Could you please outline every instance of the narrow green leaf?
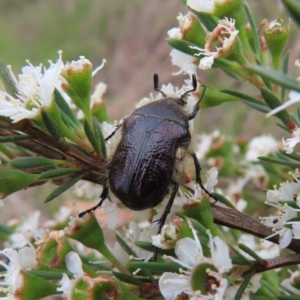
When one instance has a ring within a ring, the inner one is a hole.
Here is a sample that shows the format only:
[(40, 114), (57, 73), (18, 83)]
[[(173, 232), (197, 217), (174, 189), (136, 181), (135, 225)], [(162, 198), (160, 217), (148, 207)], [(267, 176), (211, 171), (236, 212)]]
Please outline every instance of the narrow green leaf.
[(263, 259), (252, 250), (250, 248), (243, 244), (239, 243), (238, 246), (239, 248), (252, 257), (258, 262), (262, 265), (265, 265), (264, 260), (265, 259)]
[(37, 175), (29, 174), (23, 172), (19, 170), (12, 169), (4, 167), (0, 167), (0, 197), (1, 199), (15, 192), (23, 189), (36, 182), (37, 178)]
[(70, 107), (64, 98), (61, 94), (56, 88), (54, 92), (55, 101), (56, 103), (63, 113), (65, 113), (69, 118), (70, 119), (78, 126), (79, 126), (79, 124), (78, 120), (74, 114)]
[(100, 151), (100, 157), (106, 157), (107, 155), (106, 150), (106, 146), (104, 137), (102, 131), (96, 118), (94, 117), (93, 116), (93, 121), (95, 136), (96, 140), (99, 145)]
[(300, 26), (300, 11), (299, 0), (285, 0), (281, 2), (285, 5), (285, 6), (287, 10), (290, 14), (292, 16), (293, 20), (295, 20), (297, 25)]
[(130, 246), (128, 246), (126, 242), (117, 234), (116, 235), (115, 234), (116, 238), (117, 241), (123, 249), (128, 255), (133, 255), (131, 256), (137, 257), (136, 253), (134, 252)]
[(44, 124), (51, 135), (55, 140), (57, 143), (64, 147), (66, 142), (58, 126), (50, 114), (49, 115), (46, 111), (42, 110), (42, 119), (44, 123)]
[(86, 175), (86, 173), (84, 173), (77, 176), (78, 177), (71, 178), (57, 188), (48, 196), (44, 202), (46, 203), (49, 202), (67, 190), (72, 186)]
[(270, 111), (270, 109), (265, 105), (256, 104), (252, 102), (246, 101), (247, 100), (243, 101), (244, 104), (256, 110), (265, 114), (269, 113)]
[(299, 209), (299, 208), (296, 202), (294, 201), (296, 200), (288, 200), (284, 201), (280, 201), (280, 202), (282, 205), (286, 204), (291, 207), (295, 209)]
[(227, 89), (225, 90), (220, 90), (223, 92), (231, 95), (242, 99), (247, 101), (250, 102), (264, 106), (266, 106), (267, 107), (263, 101), (255, 97), (242, 93), (233, 90), (229, 90)]
[[(285, 55), (284, 57), (282, 71), (284, 74), (288, 74), (288, 69), (289, 57), (290, 51), (288, 51)], [(284, 101), (285, 97), (285, 93), (286, 89), (283, 87), (282, 86), (281, 93), (281, 100)]]
[(23, 140), (29, 139), (29, 136), (27, 135), (15, 135), (13, 136), (0, 136), (0, 143), (13, 142), (15, 142)]
[(276, 123), (277, 127), (278, 126), (289, 133), (291, 133), (291, 130), (281, 123)]
[(86, 119), (84, 121), (84, 130), (91, 144), (98, 155), (99, 157), (103, 157), (102, 153), (101, 152), (101, 141), (98, 139), (96, 137), (92, 128)]
[(112, 272), (114, 276), (120, 280), (120, 281), (130, 284), (138, 286), (140, 286), (143, 282), (136, 278), (130, 275), (117, 272)]
[[(273, 92), (265, 88), (261, 88), (261, 93), (265, 101), (271, 109), (275, 109), (277, 107), (281, 105), (281, 102)], [(283, 110), (279, 112), (275, 115), (289, 128), (294, 128), (294, 123), (291, 118), (289, 114), (286, 110)]]
[(257, 65), (248, 65), (244, 66), (245, 69), (261, 76), (263, 76), (283, 87), (284, 87), (298, 91), (300, 91), (300, 84), (298, 81), (284, 73), (273, 69), (269, 69), (265, 67)]
[(196, 10), (191, 10), (198, 18), (201, 24), (203, 24), (206, 28), (207, 30), (211, 32), (212, 31), (217, 27), (218, 23), (218, 18), (214, 16), (211, 14), (206, 13), (202, 12), (194, 11)]
[(280, 150), (280, 153), (285, 156), (292, 159), (299, 161), (300, 161), (300, 155), (296, 153), (288, 153), (284, 150)]
[(17, 97), (15, 96), (19, 93), (18, 92), (17, 88), (12, 78), (5, 65), (1, 62), (0, 63), (0, 77), (8, 94), (12, 96), (13, 97)]
[(143, 270), (146, 270), (160, 273), (167, 272), (179, 272), (179, 268), (184, 269), (181, 265), (173, 263), (167, 263), (149, 262), (132, 262), (130, 263), (131, 267), (138, 269), (139, 268)]
[(247, 1), (244, 1), (245, 6), (244, 6), (253, 34), (255, 51), (257, 59), (258, 57), (259, 59), (261, 55), (260, 42), (258, 32), (256, 25), (254, 16), (251, 8)]
[(56, 169), (48, 170), (40, 174), (39, 173), (38, 180), (45, 180), (53, 178), (61, 177), (63, 176), (70, 175), (80, 170), (81, 169), (75, 168), (64, 168), (60, 169)]
[(251, 262), (245, 260), (238, 256), (230, 256), (231, 259), (233, 264), (238, 265), (243, 265), (247, 266), (251, 265)]
[(209, 237), (207, 233), (207, 230), (201, 223), (194, 219), (191, 219), (191, 222), (195, 230), (200, 233), (201, 239), (202, 242), (202, 238), (206, 238), (204, 239), (209, 240)]
[(255, 270), (252, 270), (252, 271), (248, 273), (246, 277), (245, 277), (236, 294), (234, 300), (239, 300), (241, 299), (243, 294), (247, 287), (252, 277), (255, 273)]
[(67, 274), (70, 277), (74, 276), (72, 275), (74, 274), (66, 270), (57, 271), (47, 270), (48, 271), (40, 270), (31, 270), (27, 272), (35, 276), (50, 280), (61, 280), (63, 275), (63, 274)]
[(57, 160), (40, 157), (19, 157), (17, 158), (16, 158), (11, 161), (11, 165), (15, 168), (19, 169), (23, 169), (39, 167), (50, 166), (62, 165), (66, 163), (66, 161), (62, 160)]
[[(136, 244), (136, 245), (144, 250), (151, 252), (154, 252), (156, 249), (156, 247), (151, 244), (153, 243), (148, 242), (138, 241), (134, 243)], [(164, 249), (158, 248), (158, 253), (164, 255), (175, 255), (174, 249)]]
[(283, 165), (285, 165), (291, 167), (293, 169), (299, 168), (300, 166), (300, 164), (296, 164), (291, 162), (280, 160), (275, 158), (267, 157), (258, 157), (259, 160), (264, 161), (265, 161), (278, 164)]
[(235, 209), (235, 207), (227, 198), (220, 194), (216, 193), (212, 193), (212, 195), (216, 197), (218, 200), (220, 202), (226, 205), (227, 206)]
[[(300, 217), (294, 217), (296, 218), (292, 218), (290, 219), (285, 221), (285, 223), (291, 222), (295, 222), (299, 223), (300, 219)], [(293, 228), (292, 225), (293, 224), (285, 224), (284, 227), (291, 229)]]
[(178, 50), (191, 56), (195, 57), (195, 62), (196, 61), (200, 59), (196, 57), (193, 55), (199, 53), (199, 50), (192, 49), (189, 47), (197, 47), (197, 45), (181, 39), (171, 38), (167, 40), (167, 41), (169, 45)]

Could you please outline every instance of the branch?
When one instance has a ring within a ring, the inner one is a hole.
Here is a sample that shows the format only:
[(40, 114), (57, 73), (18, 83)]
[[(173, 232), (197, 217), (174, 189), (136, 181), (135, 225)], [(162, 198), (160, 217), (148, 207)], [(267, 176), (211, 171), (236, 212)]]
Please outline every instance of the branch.
[[(214, 218), (215, 223), (221, 225), (246, 232), (253, 235), (263, 239), (273, 234), (272, 228), (266, 226), (244, 214), (234, 209), (224, 206), (218, 202), (218, 203), (212, 205), (212, 210)], [(293, 239), (290, 244), (287, 248), (296, 252), (296, 253), (300, 253), (300, 240)], [(277, 235), (269, 239), (268, 240), (274, 243), (279, 244), (279, 236)]]

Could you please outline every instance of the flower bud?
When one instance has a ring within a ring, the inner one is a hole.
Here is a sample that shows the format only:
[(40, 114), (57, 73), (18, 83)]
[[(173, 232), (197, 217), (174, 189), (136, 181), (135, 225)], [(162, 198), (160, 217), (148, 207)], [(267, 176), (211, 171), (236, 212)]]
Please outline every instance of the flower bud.
[(49, 234), (49, 236), (44, 239), (39, 241), (40, 244), (36, 252), (36, 258), (39, 264), (47, 266), (51, 268), (59, 268), (64, 269), (66, 268), (65, 261), (65, 257), (72, 249), (65, 235), (64, 231), (54, 231)]
[[(261, 22), (261, 25), (265, 39), (266, 43), (271, 54), (272, 55), (273, 63), (274, 65), (274, 60), (275, 60), (281, 57), (280, 56), (285, 46), (291, 30), (292, 24), (291, 20), (289, 20), (288, 24), (284, 27), (283, 20), (279, 19), (275, 20), (270, 23), (266, 20), (266, 19)], [(275, 65), (274, 67), (279, 68), (280, 66)]]
[(178, 28), (174, 28), (168, 31), (169, 37), (172, 38), (176, 38), (185, 40), (194, 44), (201, 47), (204, 47), (205, 43), (206, 33), (202, 26), (201, 25), (197, 17), (197, 16), (190, 12), (188, 14), (184, 16), (181, 14), (177, 17), (180, 27)]
[(76, 106), (82, 110), (87, 119), (90, 117), (90, 94), (92, 78), (92, 65), (90, 61), (81, 56), (78, 61), (72, 61), (71, 63), (67, 63), (63, 68), (61, 72), (62, 76), (66, 79), (66, 82), (62, 83), (62, 88), (69, 96), (73, 101)]

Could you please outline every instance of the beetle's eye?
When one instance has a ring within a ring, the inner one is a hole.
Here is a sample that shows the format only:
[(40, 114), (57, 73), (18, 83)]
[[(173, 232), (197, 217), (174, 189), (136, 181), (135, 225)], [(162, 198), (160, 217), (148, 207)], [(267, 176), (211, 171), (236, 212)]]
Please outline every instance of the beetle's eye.
[(183, 106), (187, 103), (183, 100), (185, 99), (179, 98), (175, 100), (177, 101), (177, 103), (182, 106)]

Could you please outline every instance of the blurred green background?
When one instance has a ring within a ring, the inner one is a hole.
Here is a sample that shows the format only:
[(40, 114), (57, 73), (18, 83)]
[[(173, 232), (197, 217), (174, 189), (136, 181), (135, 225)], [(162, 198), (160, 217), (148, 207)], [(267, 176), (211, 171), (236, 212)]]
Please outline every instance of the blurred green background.
[[(108, 84), (108, 90), (105, 97), (109, 113), (112, 121), (130, 114), (134, 108), (134, 104), (153, 90), (152, 75), (157, 72), (160, 76), (161, 83), (171, 82), (176, 85), (180, 86), (183, 80), (183, 76), (172, 77), (172, 72), (178, 71), (176, 67), (172, 66), (169, 56), (171, 48), (166, 42), (168, 30), (178, 25), (176, 18), (179, 12), (185, 14), (188, 9), (179, 1), (170, 0), (158, 1), (132, 0), (124, 1), (112, 0), (108, 1), (90, 0), (1, 0), (0, 4), (0, 60), (7, 64), (12, 65), (14, 73), (18, 75), (27, 58), (35, 65), (42, 63), (48, 65), (48, 59), (57, 60), (57, 50), (63, 50), (63, 58), (64, 62), (78, 59), (79, 55), (84, 55), (96, 66), (100, 64), (103, 58), (107, 59), (108, 63), (95, 79), (95, 83), (101, 80)], [(250, 137), (259, 134), (268, 134), (270, 126), (275, 123), (274, 118), (268, 119), (262, 114), (237, 103), (229, 103), (220, 107), (203, 110), (197, 119), (199, 132), (209, 132), (215, 129), (221, 129), (223, 133), (238, 135), (242, 134)], [(255, 14), (257, 23), (266, 17), (270, 21), (280, 17), (286, 21), (288, 17), (279, 0), (248, 0)], [(204, 71), (198, 70), (199, 78), (208, 83), (218, 88), (231, 88), (237, 90), (241, 90), (241, 85), (230, 81), (225, 74), (212, 70)], [(300, 57), (300, 46), (296, 39), (290, 38), (289, 49), (292, 45), (290, 64), (294, 63), (295, 58)], [(255, 96), (255, 91), (245, 84), (246, 91)], [(280, 130), (278, 138), (284, 133)], [(294, 25), (294, 37), (296, 28)]]

